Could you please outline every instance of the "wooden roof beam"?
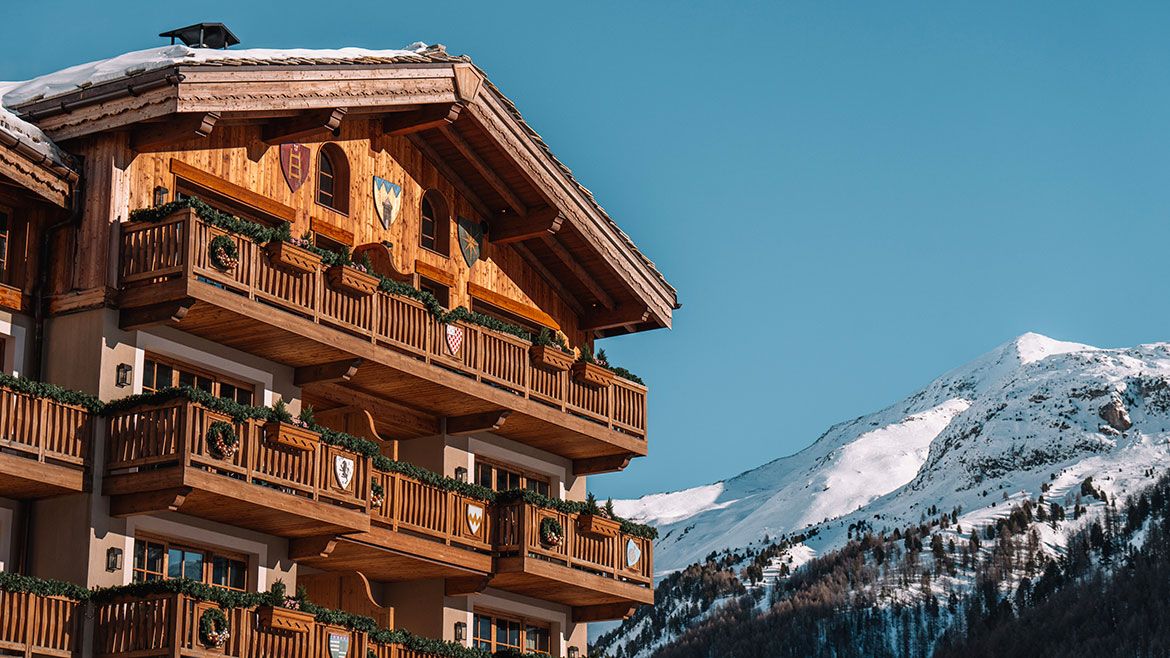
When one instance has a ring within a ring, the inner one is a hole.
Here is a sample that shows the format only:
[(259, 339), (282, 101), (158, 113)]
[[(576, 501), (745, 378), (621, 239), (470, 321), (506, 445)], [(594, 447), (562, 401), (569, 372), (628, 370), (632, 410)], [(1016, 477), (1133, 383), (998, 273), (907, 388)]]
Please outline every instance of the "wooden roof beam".
[(487, 205), (469, 185), (453, 170), (448, 166), (444, 160), (425, 139), (418, 135), (407, 135), (407, 139), (423, 153), (431, 164), (449, 181), (456, 187), (476, 210), (486, 217), (494, 215)]
[(446, 418), (446, 435), (465, 435), (482, 432), (489, 432), (499, 430), (504, 424), (511, 413), (510, 409), (493, 411)]
[(464, 107), (461, 103), (426, 105), (422, 109), (405, 112), (397, 112), (383, 119), (383, 132), (388, 135), (407, 135), (448, 126), (457, 120)]
[(506, 213), (491, 221), (489, 226), (488, 237), (493, 244), (509, 244), (556, 234), (560, 229), (565, 218), (556, 207), (546, 207), (533, 211), (529, 215), (517, 217), (512, 213)]
[(639, 324), (649, 319), (651, 312), (648, 306), (632, 304), (622, 304), (611, 310), (598, 311), (588, 314), (582, 319), (581, 331), (597, 331)]
[(294, 384), (299, 387), (314, 383), (342, 383), (347, 382), (355, 376), (364, 359), (356, 358), (309, 366), (297, 367), (294, 372)]
[(613, 310), (617, 306), (613, 299), (566, 249), (555, 237), (545, 235), (544, 242), (554, 254), (580, 281), (596, 298), (600, 304), (608, 310)]
[(334, 108), (325, 110), (311, 112), (292, 117), (286, 119), (274, 120), (265, 124), (262, 130), (262, 141), (266, 144), (272, 146), (288, 143), (310, 141), (315, 138), (324, 137), (337, 132), (348, 111), (347, 108)]
[(148, 124), (132, 132), (130, 143), (132, 150), (139, 152), (164, 149), (177, 144), (208, 137), (214, 129), (220, 117), (219, 112), (206, 112), (208, 113), (181, 114), (163, 122)]
[(573, 294), (564, 286), (563, 282), (550, 271), (541, 260), (534, 255), (524, 244), (519, 242), (511, 245), (527, 264), (533, 268), (546, 282), (557, 291), (561, 298), (579, 315), (584, 315), (586, 311), (584, 307)]
[(461, 153), (476, 170), (493, 188), (504, 200), (506, 204), (518, 214), (524, 216), (528, 215), (527, 208), (515, 193), (454, 129), (448, 126), (440, 129), (445, 138)]

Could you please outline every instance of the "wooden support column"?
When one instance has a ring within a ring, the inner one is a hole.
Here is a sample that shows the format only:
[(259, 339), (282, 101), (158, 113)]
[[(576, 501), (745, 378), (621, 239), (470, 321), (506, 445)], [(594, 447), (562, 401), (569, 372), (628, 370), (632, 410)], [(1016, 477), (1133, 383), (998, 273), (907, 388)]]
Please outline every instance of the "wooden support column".
[(428, 130), (446, 127), (455, 122), (464, 108), (460, 103), (437, 105), (428, 105), (418, 110), (406, 112), (398, 112), (383, 118), (383, 133), (389, 135), (407, 135)]
[(556, 207), (545, 207), (534, 211), (525, 216), (517, 216), (512, 213), (505, 213), (497, 218), (491, 220), (487, 238), (494, 244), (509, 244), (556, 234), (560, 229), (565, 218)]
[(133, 132), (131, 138), (131, 149), (137, 152), (156, 150), (163, 150), (171, 146), (192, 140), (205, 138), (210, 135), (221, 115), (215, 111), (207, 113), (181, 114), (160, 123), (147, 124)]
[(503, 426), (511, 412), (510, 410), (498, 410), (500, 411), (487, 412), (446, 418), (446, 433), (450, 435), (465, 435), (480, 432), (496, 431)]
[(262, 132), (262, 141), (270, 146), (288, 143), (308, 141), (335, 133), (339, 128), (348, 111), (346, 108), (334, 108), (305, 114), (285, 119), (274, 120), (265, 125)]
[(338, 383), (347, 382), (355, 376), (359, 367), (364, 361), (360, 358), (342, 360), (318, 365), (297, 367), (294, 372), (294, 385), (302, 387), (309, 384), (320, 383)]

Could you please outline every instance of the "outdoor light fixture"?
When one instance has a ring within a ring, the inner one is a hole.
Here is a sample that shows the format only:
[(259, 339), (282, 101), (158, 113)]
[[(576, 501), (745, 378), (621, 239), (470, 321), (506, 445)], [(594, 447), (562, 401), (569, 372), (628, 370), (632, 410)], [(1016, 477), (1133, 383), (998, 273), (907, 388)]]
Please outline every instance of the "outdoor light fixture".
[(579, 651), (578, 647), (574, 646), (570, 646), (568, 649), (568, 658), (579, 658)]
[(461, 482), (468, 482), (468, 469), (464, 467), (457, 467), (455, 470), (455, 478)]
[(132, 366), (130, 364), (122, 363), (116, 367), (116, 387), (125, 387), (131, 385)]
[(455, 641), (463, 643), (466, 639), (466, 634), (467, 624), (464, 622), (456, 622), (454, 627), (455, 633)]
[(123, 549), (115, 547), (111, 547), (107, 549), (106, 558), (106, 570), (109, 572), (115, 572), (121, 570), (123, 565)]
[(153, 191), (153, 207), (159, 207), (167, 203), (169, 192), (168, 188), (164, 186), (156, 186)]

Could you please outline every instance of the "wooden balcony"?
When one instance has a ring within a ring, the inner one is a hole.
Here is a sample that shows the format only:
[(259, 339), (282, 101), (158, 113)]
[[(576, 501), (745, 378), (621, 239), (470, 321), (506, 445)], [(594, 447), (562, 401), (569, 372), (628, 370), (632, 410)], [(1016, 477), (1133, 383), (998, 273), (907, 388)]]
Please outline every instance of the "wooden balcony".
[(137, 658), (157, 658), (221, 656), (235, 658), (301, 656), (330, 656), (329, 645), (331, 635), (347, 639), (350, 657), (365, 657), (369, 642), (365, 633), (320, 623), (311, 618), (298, 630), (267, 629), (257, 608), (235, 608), (222, 611), (228, 619), (230, 637), (222, 648), (210, 648), (204, 645), (199, 636), (199, 620), (207, 609), (220, 609), (217, 604), (198, 600), (182, 594), (166, 594), (139, 598), (126, 598), (96, 605), (94, 655), (99, 658), (133, 656)]
[[(440, 433), (440, 419), (473, 419), (479, 416), (507, 417), (507, 422), (488, 424), (500, 435), (573, 459), (578, 474), (620, 469), (628, 458), (646, 454), (646, 387), (619, 378), (610, 386), (594, 388), (575, 382), (567, 373), (548, 373), (531, 365), (526, 341), (474, 325), (457, 323), (465, 337), (454, 355), (445, 338), (446, 329), (415, 300), (382, 292), (355, 296), (333, 289), (320, 262), (310, 272), (298, 274), (278, 267), (261, 247), (246, 237), (232, 236), (239, 249), (239, 264), (225, 271), (212, 266), (207, 252), (210, 240), (223, 232), (201, 221), (192, 210), (183, 210), (159, 223), (123, 223), (121, 237), (121, 323), (126, 329), (160, 323), (297, 368), (298, 381), (308, 398), (344, 405), (359, 401), (394, 405), (394, 413), (378, 414), (388, 434), (406, 439)], [(342, 366), (362, 360), (356, 371)]]
[[(518, 502), (500, 506), (496, 511), (497, 552), (492, 587), (572, 606), (574, 621), (598, 621), (624, 618), (638, 605), (654, 603), (652, 540), (617, 532), (612, 536), (592, 536), (582, 531), (578, 523), (579, 516)], [(556, 519), (565, 533), (562, 541), (556, 546), (544, 544), (540, 536), (540, 525), (546, 517)]]
[(0, 590), (0, 655), (33, 656), (72, 656), (79, 651), (82, 626), (81, 604), (75, 600), (54, 596), (44, 596), (23, 592), (11, 592)]
[[(111, 513), (117, 516), (158, 511), (174, 511), (285, 537), (299, 537), (334, 532), (352, 532), (369, 530), (370, 459), (320, 441), (305, 450), (275, 444), (265, 436), (264, 423), (257, 420), (238, 421), (184, 398), (158, 405), (142, 406), (112, 414), (108, 418), (106, 475), (102, 494), (110, 496)], [(208, 428), (217, 421), (230, 423), (239, 439), (237, 451), (225, 459), (213, 455), (207, 443)], [(336, 469), (339, 459), (353, 469), (350, 482), (341, 482)]]
[(373, 580), (388, 582), (434, 578), (449, 578), (449, 593), (456, 594), (459, 587), (481, 585), (492, 571), (493, 532), (494, 522), (491, 505), (458, 493), (429, 485), (403, 474), (372, 471), (371, 479), (385, 491), (383, 504), (371, 507), (371, 527), (369, 532), (335, 537), (324, 543), (314, 540), (295, 542), (290, 548), (299, 563), (329, 571), (359, 571)]
[(82, 492), (86, 487), (86, 466), (93, 434), (93, 415), (84, 408), (0, 387), (0, 497), (27, 499)]

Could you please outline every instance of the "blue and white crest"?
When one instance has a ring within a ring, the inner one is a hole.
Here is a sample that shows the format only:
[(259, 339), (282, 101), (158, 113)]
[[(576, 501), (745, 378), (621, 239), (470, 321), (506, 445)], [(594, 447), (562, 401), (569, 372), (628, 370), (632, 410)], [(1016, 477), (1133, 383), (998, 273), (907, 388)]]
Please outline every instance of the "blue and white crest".
[(394, 222), (401, 207), (401, 196), (402, 190), (401, 186), (374, 175), (373, 180), (373, 192), (375, 208), (384, 229), (388, 229)]

